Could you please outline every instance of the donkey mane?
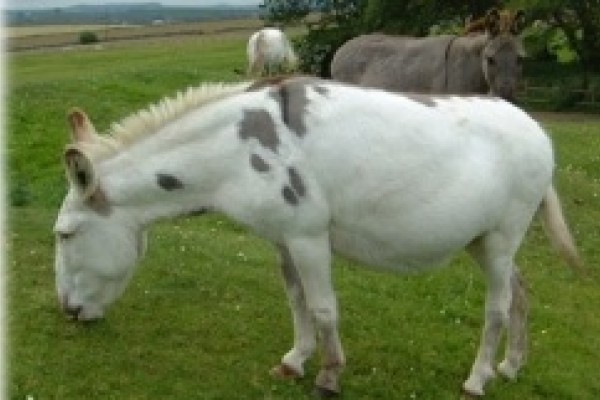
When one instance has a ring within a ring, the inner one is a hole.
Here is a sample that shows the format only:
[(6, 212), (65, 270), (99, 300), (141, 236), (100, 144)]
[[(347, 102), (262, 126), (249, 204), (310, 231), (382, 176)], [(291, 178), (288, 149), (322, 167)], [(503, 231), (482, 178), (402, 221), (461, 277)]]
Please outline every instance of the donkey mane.
[(231, 83), (206, 83), (197, 87), (190, 87), (183, 91), (178, 92), (174, 97), (166, 97), (157, 102), (126, 117), (119, 122), (113, 123), (106, 135), (99, 136), (102, 142), (93, 144), (88, 153), (95, 159), (107, 158), (113, 155), (144, 138), (155, 133), (170, 122), (190, 111), (246, 91), (252, 84), (252, 82)]

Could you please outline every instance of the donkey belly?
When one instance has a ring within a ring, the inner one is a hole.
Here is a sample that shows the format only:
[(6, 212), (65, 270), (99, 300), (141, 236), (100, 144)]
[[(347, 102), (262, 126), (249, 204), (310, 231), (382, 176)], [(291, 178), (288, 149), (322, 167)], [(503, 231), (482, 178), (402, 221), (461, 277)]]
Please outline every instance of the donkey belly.
[(465, 193), (463, 197), (457, 197), (451, 190), (430, 203), (424, 202), (407, 207), (407, 203), (402, 204), (390, 199), (388, 204), (375, 204), (366, 199), (364, 203), (348, 209), (333, 218), (330, 230), (332, 247), (335, 252), (369, 265), (403, 271), (419, 270), (437, 266), (441, 264), (476, 238), (492, 228), (501, 217), (503, 206), (502, 195), (498, 196), (493, 192), (474, 194)]
[(336, 254), (378, 269), (387, 269), (402, 272), (410, 272), (428, 269), (441, 266), (464, 244), (458, 241), (454, 246), (449, 243), (445, 246), (434, 245), (430, 244), (426, 245), (423, 241), (419, 242), (417, 247), (410, 248), (410, 243), (415, 244), (412, 240), (403, 241), (401, 237), (397, 237), (392, 240), (388, 240), (370, 232), (359, 232), (334, 226), (331, 230), (331, 237), (332, 249)]

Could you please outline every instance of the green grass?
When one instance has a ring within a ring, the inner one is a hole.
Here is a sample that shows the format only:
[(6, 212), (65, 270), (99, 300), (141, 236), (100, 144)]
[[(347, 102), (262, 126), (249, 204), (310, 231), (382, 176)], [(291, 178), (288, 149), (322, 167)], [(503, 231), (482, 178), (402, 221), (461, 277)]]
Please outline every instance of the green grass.
[[(16, 55), (7, 62), (7, 173), (9, 194), (22, 199), (9, 209), (7, 288), (8, 296), (8, 398), (16, 399), (133, 399), (309, 399), (318, 361), (308, 363), (307, 378), (298, 383), (271, 379), (267, 372), (291, 346), (291, 321), (272, 247), (219, 215), (159, 223), (151, 229), (149, 252), (124, 296), (111, 308), (105, 320), (88, 326), (70, 322), (59, 312), (54, 288), (52, 224), (65, 189), (60, 155), (67, 138), (65, 114), (72, 105), (84, 108), (102, 132), (112, 122), (159, 98), (203, 80), (238, 80), (233, 70), (244, 66), (244, 40), (232, 40), (217, 44), (200, 40), (190, 40), (166, 46), (137, 44), (98, 52), (47, 53)], [(334, 269), (341, 314), (341, 333), (349, 362), (343, 380), (344, 399), (456, 399), (474, 357), (482, 322), (483, 285), (480, 273), (466, 256), (459, 256), (449, 268), (414, 276), (369, 271), (337, 258)], [(556, 144), (558, 162), (557, 181), (567, 214), (592, 273), (589, 281), (574, 276), (551, 250), (539, 224), (535, 223), (518, 257), (531, 295), (530, 359), (516, 383), (495, 380), (487, 387), (488, 399), (593, 399), (600, 391), (597, 371), (600, 340), (598, 265), (600, 258), (600, 155), (600, 122), (547, 122), (547, 126)]]

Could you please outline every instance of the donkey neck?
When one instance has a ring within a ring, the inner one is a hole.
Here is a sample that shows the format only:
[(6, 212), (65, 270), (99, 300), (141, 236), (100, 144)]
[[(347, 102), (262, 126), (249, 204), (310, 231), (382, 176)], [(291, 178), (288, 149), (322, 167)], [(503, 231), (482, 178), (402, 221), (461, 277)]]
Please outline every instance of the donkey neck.
[(451, 58), (468, 56), (473, 58), (481, 56), (483, 50), (490, 41), (490, 36), (486, 33), (479, 33), (465, 36), (457, 36), (453, 42), (448, 52), (448, 57)]
[(465, 36), (459, 36), (451, 43), (447, 52), (446, 64), (447, 72), (446, 90), (450, 93), (483, 93), (487, 92), (488, 88), (482, 68), (482, 52), (489, 42), (490, 39), (488, 33), (482, 33)]
[(233, 177), (242, 160), (243, 149), (238, 138), (237, 127), (242, 114), (243, 104), (256, 105), (257, 101), (250, 93), (228, 99), (190, 111), (161, 127), (158, 131), (139, 140), (113, 156), (101, 161), (98, 166), (101, 184), (111, 203), (131, 210), (142, 224), (147, 224), (156, 220), (191, 213), (200, 209), (213, 208), (219, 203), (220, 187)]

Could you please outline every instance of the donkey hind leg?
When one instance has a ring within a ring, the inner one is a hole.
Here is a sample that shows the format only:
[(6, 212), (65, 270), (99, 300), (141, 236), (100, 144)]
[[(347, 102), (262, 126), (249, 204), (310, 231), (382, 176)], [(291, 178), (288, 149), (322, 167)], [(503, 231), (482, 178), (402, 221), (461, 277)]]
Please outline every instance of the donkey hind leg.
[(331, 276), (331, 253), (328, 235), (324, 233), (318, 236), (289, 239), (286, 244), (303, 287), (307, 309), (314, 322), (322, 347), (322, 366), (316, 378), (316, 388), (319, 395), (326, 398), (340, 393), (340, 376), (344, 366), (345, 360), (337, 326), (338, 321), (336, 297), (333, 290)]
[(515, 379), (518, 371), (525, 362), (527, 349), (527, 325), (528, 307), (525, 287), (522, 279), (516, 267), (511, 278), (512, 295), (509, 316), (508, 334), (505, 357), (503, 361), (498, 366), (498, 371), (505, 377), (509, 379)]
[(292, 349), (286, 354), (282, 358), (281, 364), (273, 368), (272, 374), (281, 377), (302, 377), (304, 374), (303, 364), (314, 352), (316, 346), (315, 329), (314, 322), (307, 307), (304, 291), (296, 268), (287, 247), (281, 246), (279, 248), (281, 262), (281, 266), (286, 292), (292, 313), (294, 330), (294, 344)]
[[(484, 387), (487, 381), (495, 376), (493, 365), (498, 346), (503, 330), (510, 325), (512, 296), (512, 278), (516, 270), (512, 259), (519, 245), (500, 233), (490, 233), (470, 244), (469, 250), (473, 256), (481, 265), (485, 274), (487, 289), (485, 305), (485, 320), (479, 349), (469, 376), (463, 385), (463, 389), (469, 394), (479, 396), (484, 394)], [(522, 332), (515, 327), (522, 323), (522, 315), (515, 312), (513, 318), (514, 330), (513, 336), (518, 335)], [(510, 351), (514, 352), (515, 347), (509, 340)], [(518, 340), (513, 337), (514, 343)]]

